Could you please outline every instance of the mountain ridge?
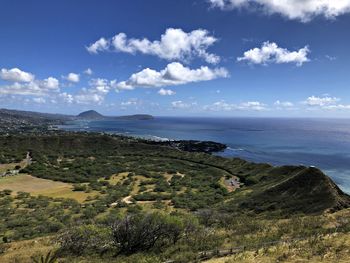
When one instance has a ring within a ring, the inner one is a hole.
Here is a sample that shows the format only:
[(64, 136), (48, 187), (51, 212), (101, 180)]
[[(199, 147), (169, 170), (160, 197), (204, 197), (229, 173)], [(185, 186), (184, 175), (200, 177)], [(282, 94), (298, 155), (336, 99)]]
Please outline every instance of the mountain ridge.
[(82, 119), (101, 120), (116, 120), (120, 119), (127, 120), (148, 120), (153, 119), (155, 118), (151, 115), (145, 114), (138, 114), (119, 116), (107, 116), (103, 115), (98, 112), (94, 110), (90, 110), (79, 113), (76, 117)]

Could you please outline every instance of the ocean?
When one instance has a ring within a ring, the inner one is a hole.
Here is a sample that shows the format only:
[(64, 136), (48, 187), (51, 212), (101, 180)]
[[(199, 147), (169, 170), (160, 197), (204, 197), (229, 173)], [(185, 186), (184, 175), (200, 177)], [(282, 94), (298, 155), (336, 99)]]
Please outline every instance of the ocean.
[(305, 119), (267, 118), (200, 118), (178, 117), (157, 117), (152, 120), (127, 120), (105, 121), (75, 121), (59, 127), (66, 130), (75, 131), (85, 131), (106, 132), (160, 140), (170, 139), (175, 140), (181, 139), (186, 140), (208, 140), (226, 144), (228, 147), (225, 151), (217, 154), (226, 157), (238, 157), (255, 162), (265, 162), (275, 165), (298, 165), (315, 166), (321, 169), (335, 181), (343, 191), (350, 193), (350, 119)]

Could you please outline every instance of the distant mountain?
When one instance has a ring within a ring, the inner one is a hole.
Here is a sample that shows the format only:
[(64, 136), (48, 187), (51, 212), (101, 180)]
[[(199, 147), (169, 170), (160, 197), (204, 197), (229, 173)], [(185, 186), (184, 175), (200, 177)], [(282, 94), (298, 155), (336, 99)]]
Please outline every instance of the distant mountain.
[(38, 119), (57, 120), (65, 120), (73, 118), (73, 116), (61, 114), (44, 113), (29, 111), (14, 110), (8, 109), (0, 109), (0, 117), (3, 118), (7, 117), (10, 118), (14, 118), (21, 119), (25, 118), (34, 119)]
[(81, 119), (103, 119), (107, 117), (105, 117), (101, 114), (93, 110), (88, 110), (83, 112), (76, 116)]
[(31, 126), (41, 126), (56, 125), (63, 124), (67, 121), (74, 119), (73, 116), (57, 114), (40, 113), (36, 112), (4, 109), (0, 109), (0, 131), (15, 131), (18, 127)]
[(113, 117), (117, 119), (132, 120), (150, 120), (155, 118), (151, 115), (145, 114), (136, 114), (134, 115), (130, 115), (115, 117)]
[(151, 115), (143, 114), (127, 115), (123, 116), (105, 116), (99, 113), (94, 110), (90, 110), (83, 112), (76, 116), (80, 119), (97, 120), (103, 120), (101, 119), (110, 120), (116, 120), (120, 119), (125, 120), (148, 120), (153, 119), (155, 118)]
[(153, 116), (145, 114), (141, 114), (122, 116), (105, 116), (93, 110), (90, 110), (83, 112), (76, 116), (60, 114), (44, 113), (28, 111), (17, 110), (7, 109), (0, 109), (0, 133), (6, 132), (14, 132), (25, 127), (40, 127), (60, 125), (64, 124), (70, 121), (79, 119), (92, 120), (149, 120), (154, 118)]

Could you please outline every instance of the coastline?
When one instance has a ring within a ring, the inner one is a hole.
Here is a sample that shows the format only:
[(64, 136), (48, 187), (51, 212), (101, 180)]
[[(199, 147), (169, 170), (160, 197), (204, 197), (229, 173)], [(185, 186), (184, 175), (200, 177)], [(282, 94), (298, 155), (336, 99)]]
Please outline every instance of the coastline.
[[(68, 131), (86, 131), (99, 132), (155, 141), (170, 141), (185, 140), (212, 141), (224, 144), (228, 147), (224, 150), (213, 154), (230, 158), (241, 158), (251, 162), (262, 163), (268, 163), (279, 166), (288, 165), (295, 165), (314, 166), (318, 167), (332, 178), (345, 192), (350, 193), (350, 156), (346, 153), (350, 152), (350, 145), (346, 138), (350, 137), (344, 134), (344, 122), (337, 120), (332, 120), (332, 125), (327, 125), (326, 121), (313, 120), (311, 124), (303, 119), (278, 119), (278, 123), (269, 119), (261, 119), (227, 118), (223, 119), (203, 118), (157, 118), (152, 120), (142, 121), (119, 120), (115, 121), (87, 121), (69, 122), (65, 125), (58, 126), (58, 128)], [(347, 141), (338, 141), (339, 136)], [(325, 137), (330, 140), (325, 143)]]

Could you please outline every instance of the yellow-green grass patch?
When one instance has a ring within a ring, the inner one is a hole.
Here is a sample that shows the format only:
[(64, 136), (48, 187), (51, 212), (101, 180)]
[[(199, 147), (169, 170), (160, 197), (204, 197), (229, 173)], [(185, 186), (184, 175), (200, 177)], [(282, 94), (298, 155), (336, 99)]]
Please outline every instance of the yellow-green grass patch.
[(39, 178), (37, 178), (27, 174), (22, 174), (0, 178), (0, 190), (4, 190), (7, 189), (11, 190), (15, 193), (20, 192), (26, 192), (31, 194), (35, 196), (42, 195), (55, 198), (71, 198), (76, 200), (79, 202), (84, 202), (88, 196), (95, 196), (98, 192), (93, 192), (89, 193), (73, 191), (73, 187), (71, 184), (55, 181)]
[[(128, 176), (129, 172), (122, 172), (124, 173), (115, 174), (111, 176), (109, 180), (107, 180), (111, 185), (115, 185), (118, 184), (118, 183), (123, 181)], [(103, 179), (102, 179), (100, 180), (105, 180)]]
[(30, 263), (34, 262), (32, 257), (36, 258), (40, 255), (46, 255), (50, 251), (57, 249), (51, 240), (51, 237), (46, 237), (42, 238), (38, 238), (24, 241), (12, 242), (8, 244), (1, 244), (5, 247), (4, 252), (0, 254), (0, 263), (10, 263), (17, 262), (26, 263)]
[(0, 164), (0, 173), (6, 172), (7, 170), (11, 170), (16, 169), (14, 168), (18, 165), (20, 165), (20, 163), (11, 163), (9, 164)]

